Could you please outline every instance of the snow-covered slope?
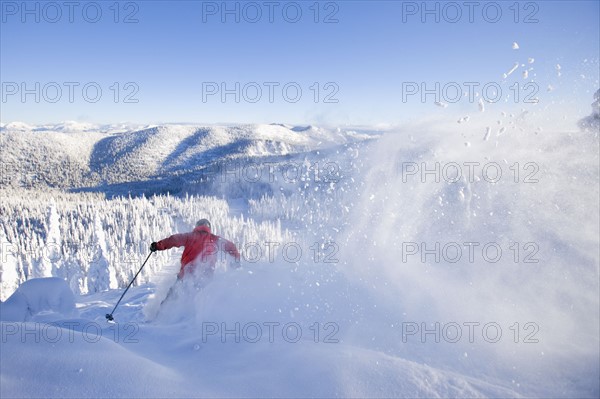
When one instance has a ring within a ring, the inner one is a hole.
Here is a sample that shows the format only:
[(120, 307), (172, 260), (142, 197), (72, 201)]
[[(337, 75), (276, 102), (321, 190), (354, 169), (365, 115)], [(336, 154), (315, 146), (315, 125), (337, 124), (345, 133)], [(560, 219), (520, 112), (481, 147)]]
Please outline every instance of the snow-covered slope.
[[(140, 309), (152, 287), (138, 287), (129, 295), (129, 305), (119, 310), (116, 324), (107, 324), (104, 319), (105, 306), (117, 299), (115, 292), (87, 297), (81, 311), (81, 318), (56, 320), (49, 325), (33, 321), (21, 324), (3, 322), (2, 396), (34, 397), (45, 396), (76, 397), (194, 397), (203, 396), (236, 397), (500, 397), (517, 397), (517, 391), (499, 384), (435, 367), (364, 346), (347, 332), (351, 320), (343, 320), (315, 309), (303, 309), (302, 302), (293, 307), (294, 295), (289, 292), (290, 287), (321, 296), (325, 305), (348, 310), (354, 305), (344, 305), (342, 296), (334, 291), (321, 289), (316, 286), (301, 288), (297, 276), (282, 263), (275, 272), (260, 267), (251, 274), (244, 270), (234, 275), (221, 275), (203, 292), (187, 291), (179, 302), (164, 308), (158, 319), (145, 324), (138, 320)], [(21, 384), (22, 376), (29, 370), (37, 370), (35, 384)], [(252, 293), (259, 279), (265, 293), (257, 295)], [(38, 336), (38, 340), (21, 338), (26, 328), (30, 337)], [(333, 281), (339, 288), (348, 287), (349, 282)], [(43, 366), (48, 359), (52, 359), (52, 366)]]
[[(243, 179), (210, 177), (219, 184), (205, 187), (207, 196), (166, 195), (110, 198), (97, 194), (5, 190), (9, 197), (2, 204), (2, 294), (5, 299), (25, 278), (55, 276), (67, 280), (76, 294), (77, 319), (44, 312), (29, 315), (27, 324), (1, 320), (0, 396), (130, 397), (599, 397), (599, 239), (598, 137), (592, 134), (544, 131), (513, 123), (486, 133), (485, 127), (462, 125), (460, 130), (428, 124), (391, 131), (374, 141), (366, 132), (280, 126), (228, 127), (161, 126), (128, 132), (99, 132), (83, 158), (99, 178), (90, 191), (119, 193), (140, 181), (152, 191), (164, 177), (190, 189), (190, 170), (218, 158), (230, 160), (227, 166), (274, 165), (275, 173), (255, 180), (251, 167)], [(220, 263), (215, 278), (201, 290), (188, 282), (179, 287), (176, 298), (160, 304), (173, 282), (180, 251), (156, 254), (114, 314), (117, 324), (107, 324), (105, 318), (146, 255), (150, 241), (190, 228), (195, 219), (208, 215), (217, 233), (233, 240), (242, 252), (242, 269), (228, 270), (226, 260)], [(22, 142), (12, 154), (24, 154), (28, 147), (58, 149), (53, 133), (42, 134), (43, 147), (37, 138)], [(31, 369), (40, 369), (35, 383), (23, 384), (21, 378)], [(299, 174), (276, 167), (287, 163), (303, 167)]]

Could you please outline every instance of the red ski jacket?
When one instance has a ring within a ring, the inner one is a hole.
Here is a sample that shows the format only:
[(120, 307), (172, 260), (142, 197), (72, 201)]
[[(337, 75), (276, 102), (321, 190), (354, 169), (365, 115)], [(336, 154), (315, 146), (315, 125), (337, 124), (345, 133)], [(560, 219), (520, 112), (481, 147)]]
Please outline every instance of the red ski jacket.
[(184, 246), (184, 250), (181, 257), (181, 268), (178, 277), (182, 279), (185, 274), (192, 273), (198, 265), (202, 265), (202, 272), (206, 274), (211, 274), (214, 270), (217, 259), (217, 254), (219, 250), (226, 252), (235, 258), (236, 262), (240, 262), (240, 255), (236, 247), (232, 242), (211, 233), (209, 226), (198, 226), (192, 232), (173, 235), (163, 240), (157, 242), (157, 250), (166, 250), (171, 248)]

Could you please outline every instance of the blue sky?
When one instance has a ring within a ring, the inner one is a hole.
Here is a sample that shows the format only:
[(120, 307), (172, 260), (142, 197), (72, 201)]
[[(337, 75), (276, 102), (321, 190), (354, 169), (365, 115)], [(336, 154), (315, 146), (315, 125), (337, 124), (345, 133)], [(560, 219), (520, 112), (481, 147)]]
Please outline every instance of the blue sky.
[[(472, 9), (463, 2), (342, 1), (254, 2), (147, 1), (125, 2), (77, 2), (71, 9), (62, 2), (25, 2), (1, 1), (0, 71), (2, 84), (2, 122), (48, 123), (72, 120), (100, 123), (127, 122), (267, 123), (272, 122), (332, 124), (395, 124), (444, 112), (477, 113), (477, 98), (449, 102), (440, 89), (454, 85), (467, 90), (464, 81), (501, 88), (501, 100), (487, 109), (532, 109), (554, 114), (559, 110), (576, 116), (589, 114), (592, 96), (599, 86), (600, 29), (598, 1), (526, 1), (472, 2)], [(407, 96), (406, 89), (410, 84), (434, 90), (423, 101), (419, 93)], [(503, 75), (517, 62), (520, 67), (504, 80)], [(539, 104), (524, 103), (528, 94), (539, 99)], [(448, 108), (433, 105), (437, 93)], [(510, 96), (517, 90), (521, 94), (518, 100)], [(518, 51), (511, 48), (514, 41), (520, 45)], [(521, 74), (531, 67), (525, 80)], [(223, 99), (223, 89), (229, 90)]]

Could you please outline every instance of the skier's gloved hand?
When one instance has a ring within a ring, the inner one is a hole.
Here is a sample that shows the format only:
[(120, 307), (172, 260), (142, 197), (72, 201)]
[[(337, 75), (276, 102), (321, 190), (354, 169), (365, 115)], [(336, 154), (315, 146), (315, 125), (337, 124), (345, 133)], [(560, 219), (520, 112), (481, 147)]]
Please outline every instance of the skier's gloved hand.
[(157, 243), (156, 242), (152, 242), (150, 246), (150, 251), (153, 252), (157, 251), (158, 250), (157, 245)]

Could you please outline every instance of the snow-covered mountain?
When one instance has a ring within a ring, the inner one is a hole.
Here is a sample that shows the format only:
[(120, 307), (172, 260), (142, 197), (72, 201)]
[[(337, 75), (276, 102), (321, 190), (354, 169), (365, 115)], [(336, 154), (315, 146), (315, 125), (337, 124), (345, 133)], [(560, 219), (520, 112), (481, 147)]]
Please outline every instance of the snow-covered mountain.
[[(80, 127), (76, 125), (35, 127), (18, 124), (2, 125), (2, 157), (10, 167), (3, 180), (2, 223), (2, 310), (1, 392), (2, 397), (493, 397), (599, 397), (599, 239), (598, 135), (534, 129), (514, 123), (493, 130), (462, 124), (460, 129), (427, 124), (382, 132), (375, 129), (328, 129), (277, 125), (231, 126)], [(234, 241), (242, 253), (242, 269), (230, 270), (225, 256), (213, 281), (202, 289), (184, 284), (175, 300), (160, 305), (173, 282), (181, 250), (155, 253), (115, 313), (116, 325), (104, 320), (148, 253), (148, 243), (176, 232), (187, 231), (200, 216), (212, 219), (214, 232)], [(21, 378), (36, 368), (36, 382), (24, 385)], [(32, 277), (59, 277), (38, 281)]]
[[(207, 175), (216, 173), (226, 162), (269, 159), (276, 162), (312, 151), (357, 143), (374, 137), (377, 132), (361, 132), (354, 129), (325, 129), (311, 126), (295, 127), (278, 124), (238, 126), (163, 125), (142, 128), (119, 125), (98, 126), (71, 122), (57, 125), (31, 126), (21, 123), (12, 123), (1, 127), (0, 151), (3, 155), (4, 173), (1, 186), (36, 188), (54, 187), (63, 189), (108, 192), (112, 194), (134, 194), (184, 190), (188, 192), (195, 192), (191, 187), (181, 188), (182, 179), (199, 184)], [(243, 167), (239, 162), (229, 168)], [(196, 186), (196, 192), (202, 188)]]

